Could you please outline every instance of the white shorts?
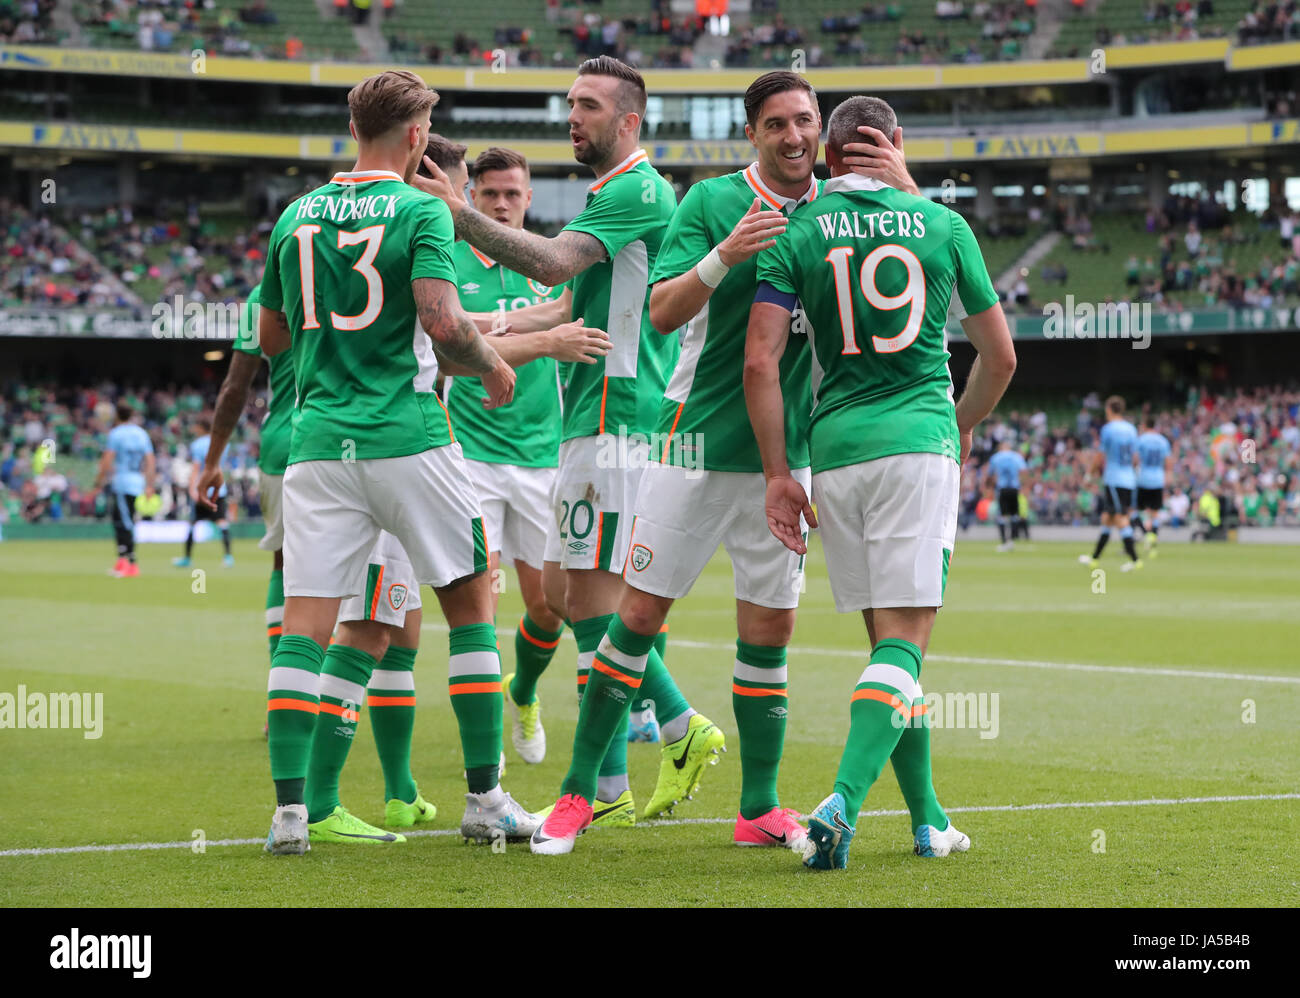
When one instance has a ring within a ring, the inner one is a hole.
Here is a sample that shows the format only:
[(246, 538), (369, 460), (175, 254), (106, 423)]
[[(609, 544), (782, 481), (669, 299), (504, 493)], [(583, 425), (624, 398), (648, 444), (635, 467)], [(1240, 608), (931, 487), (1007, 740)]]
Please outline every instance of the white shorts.
[(504, 561), (522, 560), (537, 570), (542, 568), (549, 526), (552, 520), (551, 499), (557, 472), (556, 468), (537, 468), (466, 460), (466, 465), (479, 499), (487, 536)]
[[(685, 597), (720, 545), (725, 547), (732, 561), (736, 599), (775, 609), (797, 608), (805, 559), (789, 550), (769, 531), (764, 506), (765, 485), (763, 473), (736, 473), (713, 471), (692, 471), (676, 466), (651, 463), (643, 475), (637, 500), (629, 555), (622, 576), (633, 587), (658, 596), (676, 599)], [(809, 468), (792, 471), (793, 477), (809, 492), (812, 483)], [(801, 528), (806, 539), (808, 527), (801, 521)]]
[(351, 461), (308, 461), (290, 465), (283, 480), (285, 596), (342, 597), (360, 595), (369, 560), (382, 528), (394, 534), (409, 557), (416, 583), (439, 587), (486, 570), (488, 548), (476, 494), (466, 472), (460, 445), (454, 443), (404, 457)]
[(949, 560), (954, 546), (959, 498), (959, 467), (951, 458), (929, 453), (908, 453), (881, 458), (813, 474), (813, 493), (830, 584), (839, 613), (872, 608), (909, 607), (937, 607), (942, 605)]
[(284, 541), (284, 535), (282, 509), (283, 505), (283, 475), (272, 475), (259, 470), (259, 494), (265, 529), (264, 535), (258, 544), (259, 549), (272, 552), (282, 549)]
[(640, 480), (648, 461), (649, 441), (609, 433), (567, 440), (561, 446), (555, 487), (552, 496), (552, 520), (548, 531), (545, 560), (559, 562), (564, 569), (595, 569), (620, 572), (626, 559), (631, 529), (632, 512)]
[(341, 604), (337, 622), (375, 621), (400, 627), (405, 625), (406, 612), (422, 608), (420, 588), (407, 555), (397, 538), (384, 530), (369, 555), (364, 578), (358, 595), (345, 598)]

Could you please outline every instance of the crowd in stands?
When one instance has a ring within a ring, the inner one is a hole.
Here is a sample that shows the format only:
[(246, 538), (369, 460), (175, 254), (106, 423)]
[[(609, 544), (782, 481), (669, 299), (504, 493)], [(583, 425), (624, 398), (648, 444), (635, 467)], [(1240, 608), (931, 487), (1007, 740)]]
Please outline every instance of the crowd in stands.
[(240, 226), (230, 235), (217, 234), (214, 223), (204, 219), (197, 202), (178, 208), (159, 207), (155, 216), (144, 218), (128, 204), (98, 212), (36, 213), (0, 198), (0, 304), (6, 307), (112, 306), (149, 308), (159, 300), (171, 301), (177, 294), (196, 302), (242, 300), (261, 277), (268, 223), (248, 231)]
[[(201, 435), (194, 422), (215, 403), (215, 390), (203, 392), (193, 386), (127, 387), (108, 383), (67, 387), (50, 384), (0, 384), (0, 525), (7, 521), (47, 522), (90, 517), (102, 520), (110, 515), (104, 493), (93, 490), (96, 470), (108, 432), (115, 423), (114, 407), (119, 398), (131, 403), (154, 443), (158, 479), (153, 485), (164, 501), (157, 518), (188, 518), (191, 507), (188, 489), (195, 469), (189, 458), (189, 444)], [(229, 447), (225, 467), (230, 486), (232, 515), (259, 516), (256, 463), (261, 417), (266, 411), (265, 389), (251, 392), (248, 410)]]
[(57, 0), (0, 0), (0, 43), (21, 44), (50, 43), (57, 41), (52, 24), (52, 16)]
[[(109, 515), (102, 495), (93, 491), (94, 472), (119, 398), (134, 406), (155, 445), (162, 518), (185, 518), (189, 511), (188, 489), (194, 469), (188, 458), (188, 446), (199, 434), (194, 421), (215, 403), (214, 389), (200, 390), (192, 386), (124, 387), (108, 384), (70, 386), (9, 384), (0, 387), (0, 522), (19, 518), (32, 522)], [(1246, 525), (1300, 524), (1300, 389), (1276, 387), (1219, 394), (1193, 388), (1182, 408), (1129, 412), (1135, 425), (1148, 416), (1172, 444), (1174, 465), (1166, 491), (1165, 521), (1177, 526), (1194, 519), (1200, 496), (1209, 490)], [(1091, 468), (1104, 418), (1098, 393), (1083, 397), (1073, 422), (1061, 415), (1053, 424), (1045, 411), (1002, 410), (980, 426), (962, 476), (962, 528), (978, 520), (981, 503), (995, 495), (984, 466), (1003, 439), (1010, 438), (1030, 466), (1021, 483), (1032, 523), (1087, 525), (1098, 523), (1100, 485)], [(255, 390), (228, 452), (225, 471), (232, 490), (231, 506), (244, 516), (259, 516), (255, 466), (266, 392)]]
[(1243, 45), (1284, 42), (1300, 39), (1300, 4), (1295, 0), (1288, 0), (1284, 3), (1267, 3), (1260, 1), (1237, 23), (1237, 41)]
[[(1173, 469), (1167, 484), (1163, 521), (1177, 527), (1194, 521), (1200, 497), (1208, 491), (1218, 498), (1226, 514), (1235, 510), (1243, 524), (1257, 526), (1300, 524), (1300, 390), (1275, 387), (1220, 394), (1192, 389), (1183, 409), (1127, 413), (1136, 426), (1148, 415), (1172, 445)], [(977, 430), (971, 458), (963, 468), (961, 518), (963, 529), (978, 521), (981, 505), (996, 512), (995, 492), (985, 465), (1003, 439), (1011, 439), (1030, 467), (1020, 482), (1032, 523), (1091, 525), (1098, 522), (1100, 484), (1090, 472), (1104, 418), (1100, 396), (1092, 392), (1083, 399), (1074, 423), (1051, 425), (1046, 411), (997, 413)]]

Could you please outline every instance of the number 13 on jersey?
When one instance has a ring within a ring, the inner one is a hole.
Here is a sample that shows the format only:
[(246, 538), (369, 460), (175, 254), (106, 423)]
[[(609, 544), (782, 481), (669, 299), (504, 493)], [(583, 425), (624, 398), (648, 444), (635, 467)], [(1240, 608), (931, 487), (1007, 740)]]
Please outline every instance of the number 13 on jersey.
[[(342, 331), (360, 331), (370, 326), (379, 316), (383, 308), (384, 292), (382, 277), (373, 264), (381, 246), (385, 229), (385, 225), (375, 225), (353, 232), (337, 231), (337, 249), (365, 243), (360, 258), (351, 266), (366, 280), (367, 300), (362, 312), (349, 316), (342, 316), (331, 310), (330, 319), (334, 329)], [(303, 224), (293, 231), (292, 237), (297, 239), (304, 319), (303, 330), (319, 329), (320, 325), (316, 312), (314, 238), (321, 230), (321, 225)]]

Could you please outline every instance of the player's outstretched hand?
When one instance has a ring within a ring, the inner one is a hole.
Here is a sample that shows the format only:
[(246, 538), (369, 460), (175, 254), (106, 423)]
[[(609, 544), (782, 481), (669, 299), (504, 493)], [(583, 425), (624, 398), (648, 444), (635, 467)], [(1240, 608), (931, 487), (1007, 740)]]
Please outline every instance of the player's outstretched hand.
[(481, 377), (482, 384), (488, 395), (481, 400), (486, 409), (498, 408), (508, 404), (513, 399), (516, 376), (515, 371), (502, 359), (498, 356), (496, 365), (489, 373)]
[(223, 483), (223, 474), (219, 466), (210, 468), (205, 465), (199, 478), (195, 491), (195, 500), (206, 508), (215, 511), (217, 507), (216, 502), (217, 495)]
[(444, 201), (454, 217), (459, 209), (466, 206), (460, 192), (455, 190), (447, 175), (426, 154), (423, 158), (423, 164), (430, 174), (428, 178), (416, 174), (411, 179), (410, 184), (419, 190), (437, 197)]
[(549, 333), (551, 340), (549, 355), (558, 361), (594, 364), (612, 349), (612, 342), (605, 331), (594, 327), (585, 327), (583, 318), (579, 318), (575, 321), (554, 327)]
[(761, 202), (757, 197), (732, 231), (718, 246), (719, 257), (724, 265), (732, 267), (774, 244), (776, 238), (786, 230), (787, 220), (782, 212), (773, 210), (760, 210)]
[(801, 513), (808, 525), (815, 528), (817, 524), (816, 516), (801, 485), (790, 477), (773, 477), (767, 484), (765, 507), (768, 525), (773, 535), (789, 549), (799, 555), (807, 554), (807, 549), (799, 521)]
[(845, 155), (843, 161), (854, 173), (878, 179), (897, 189), (911, 193), (919, 193), (919, 189), (907, 169), (903, 151), (902, 126), (896, 130), (897, 146), (878, 129), (866, 125), (857, 127), (859, 132), (869, 137), (875, 142), (846, 143), (843, 149)]

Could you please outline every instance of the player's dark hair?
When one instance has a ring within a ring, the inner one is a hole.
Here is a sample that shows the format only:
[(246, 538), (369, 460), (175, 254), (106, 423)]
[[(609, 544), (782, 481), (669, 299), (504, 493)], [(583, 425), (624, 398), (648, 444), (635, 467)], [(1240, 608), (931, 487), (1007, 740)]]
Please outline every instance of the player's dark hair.
[(845, 144), (856, 142), (871, 143), (871, 138), (857, 131), (859, 126), (875, 127), (891, 140), (897, 127), (897, 118), (891, 106), (879, 97), (855, 96), (845, 100), (834, 109), (828, 122), (826, 145), (838, 155)]
[(1125, 401), (1120, 395), (1112, 395), (1105, 400), (1105, 408), (1107, 412), (1112, 412), (1117, 415), (1123, 415), (1126, 409)]
[(751, 128), (755, 128), (762, 107), (767, 99), (778, 94), (794, 90), (802, 90), (808, 93), (814, 107), (817, 108), (817, 97), (814, 88), (802, 75), (789, 71), (773, 71), (764, 74), (751, 83), (743, 96), (743, 104), (747, 121)]
[(613, 77), (621, 81), (618, 91), (617, 109), (621, 114), (636, 113), (640, 121), (644, 120), (647, 103), (647, 94), (644, 78), (637, 70), (616, 58), (605, 54), (582, 62), (577, 70), (578, 76), (595, 75)]
[(202, 431), (206, 433), (211, 431), (212, 425), (211, 421), (206, 415), (200, 415), (195, 420), (196, 426)]
[[(443, 172), (448, 172), (458, 166), (463, 161), (468, 146), (450, 140), (436, 133), (430, 133), (424, 155), (433, 161)], [(422, 158), (417, 170), (418, 175), (425, 177), (431, 177), (424, 165)]]
[(118, 401), (115, 406), (115, 412), (118, 422), (123, 423), (130, 421), (134, 413), (132, 406), (125, 401)]
[(388, 71), (366, 79), (353, 88), (348, 95), (349, 107), (358, 138), (368, 140), (380, 137), (395, 127), (406, 124), (418, 115), (426, 115), (441, 99), (418, 75), (408, 71)]
[(471, 175), (476, 178), (484, 172), (509, 170), (515, 168), (522, 169), (526, 179), (531, 175), (527, 159), (521, 154), (509, 148), (493, 146), (481, 152), (474, 162), (471, 169)]

